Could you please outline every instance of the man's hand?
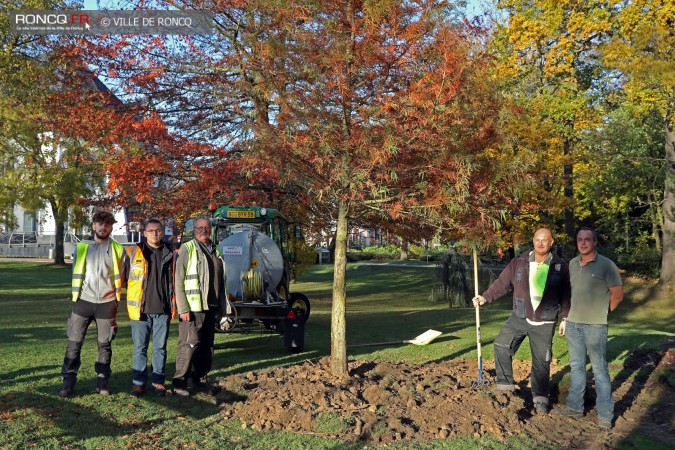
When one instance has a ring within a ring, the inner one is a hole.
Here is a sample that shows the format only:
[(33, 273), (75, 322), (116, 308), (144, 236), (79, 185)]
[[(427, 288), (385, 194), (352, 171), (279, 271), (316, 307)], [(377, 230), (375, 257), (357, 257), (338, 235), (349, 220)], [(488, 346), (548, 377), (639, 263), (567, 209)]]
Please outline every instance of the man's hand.
[(474, 307), (477, 307), (485, 304), (486, 303), (486, 299), (481, 295), (476, 295), (472, 300)]
[(191, 321), (190, 320), (190, 312), (186, 312), (179, 315), (180, 319), (180, 321), (187, 322)]
[(559, 326), (559, 334), (560, 336), (564, 336), (565, 335), (566, 327), (566, 320), (562, 320)]
[(623, 293), (623, 288), (620, 284), (619, 286), (611, 287), (609, 288), (610, 294), (610, 311), (614, 311), (619, 304), (623, 299), (624, 294)]

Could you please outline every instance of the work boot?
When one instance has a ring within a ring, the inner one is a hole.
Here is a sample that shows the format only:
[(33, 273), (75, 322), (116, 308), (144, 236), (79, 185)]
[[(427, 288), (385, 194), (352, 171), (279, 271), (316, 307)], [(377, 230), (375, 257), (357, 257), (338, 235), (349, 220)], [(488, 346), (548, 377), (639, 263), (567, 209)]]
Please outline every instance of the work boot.
[(214, 395), (218, 392), (218, 387), (213, 385), (210, 380), (206, 376), (198, 381), (195, 382), (193, 381), (192, 387), (194, 391), (206, 393), (210, 395)]
[(144, 391), (144, 387), (141, 385), (133, 385), (133, 386), (130, 392), (129, 393), (130, 396), (137, 397), (143, 395)]
[(186, 389), (173, 386), (172, 391), (173, 396), (182, 398), (184, 397), (188, 397), (190, 396), (190, 392)]
[(166, 395), (167, 391), (166, 387), (163, 384), (159, 383), (153, 383), (154, 392), (156, 396), (162, 396), (162, 397)]
[(64, 377), (64, 379), (63, 386), (58, 395), (62, 398), (67, 398), (71, 397), (74, 393), (74, 388), (76, 381), (76, 379), (71, 377)]
[(109, 396), (110, 392), (108, 388), (108, 381), (107, 379), (102, 377), (98, 377), (97, 379), (97, 383), (96, 392), (101, 395), (104, 396)]
[(579, 419), (583, 417), (583, 412), (572, 410), (565, 406), (566, 407), (562, 407), (556, 408), (553, 412), (554, 414), (568, 418)]
[(548, 405), (544, 403), (539, 402), (535, 402), (534, 405), (535, 411), (537, 415), (544, 415), (548, 414)]
[(68, 398), (72, 396), (74, 392), (74, 385), (66, 384), (64, 384), (58, 395), (62, 398)]

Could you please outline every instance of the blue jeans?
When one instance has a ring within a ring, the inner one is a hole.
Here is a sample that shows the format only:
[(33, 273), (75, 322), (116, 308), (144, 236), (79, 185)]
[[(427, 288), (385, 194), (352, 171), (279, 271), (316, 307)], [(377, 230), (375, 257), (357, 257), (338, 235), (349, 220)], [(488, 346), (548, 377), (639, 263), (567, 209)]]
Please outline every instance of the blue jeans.
[(566, 402), (567, 407), (571, 410), (579, 412), (584, 412), (584, 397), (586, 386), (586, 353), (589, 355), (595, 380), (596, 404), (599, 419), (612, 421), (614, 414), (614, 402), (611, 392), (611, 385), (606, 358), (606, 349), (608, 333), (606, 325), (576, 323), (568, 321), (566, 327), (565, 335), (570, 358), (571, 378), (569, 392)]
[(150, 338), (152, 336), (153, 349), (152, 356), (152, 384), (165, 384), (165, 369), (167, 354), (166, 347), (168, 336), (170, 316), (166, 314), (142, 314), (140, 320), (130, 320), (132, 338), (134, 347), (132, 359), (133, 379), (133, 384), (144, 386), (147, 380), (147, 354)]

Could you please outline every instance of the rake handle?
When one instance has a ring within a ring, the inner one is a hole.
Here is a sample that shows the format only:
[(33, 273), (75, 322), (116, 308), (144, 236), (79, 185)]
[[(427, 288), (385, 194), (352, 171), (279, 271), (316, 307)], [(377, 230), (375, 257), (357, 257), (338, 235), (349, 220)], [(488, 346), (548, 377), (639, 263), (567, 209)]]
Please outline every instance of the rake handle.
[[(476, 324), (477, 344), (478, 368), (478, 379), (482, 381), (482, 362), (481, 343), (480, 320), (480, 305), (475, 307)], [(473, 249), (473, 258), (474, 280), (474, 286), (475, 296), (479, 296), (478, 269), (478, 260), (477, 249)]]

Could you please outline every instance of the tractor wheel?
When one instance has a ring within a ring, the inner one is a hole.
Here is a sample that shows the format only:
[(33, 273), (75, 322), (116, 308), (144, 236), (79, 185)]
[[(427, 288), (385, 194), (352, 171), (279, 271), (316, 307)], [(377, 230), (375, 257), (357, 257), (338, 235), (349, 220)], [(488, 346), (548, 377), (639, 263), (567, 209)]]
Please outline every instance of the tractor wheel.
[(288, 302), (289, 308), (293, 309), (294, 308), (299, 308), (304, 310), (304, 323), (308, 320), (310, 313), (311, 308), (310, 303), (308, 297), (301, 293), (291, 293)]

